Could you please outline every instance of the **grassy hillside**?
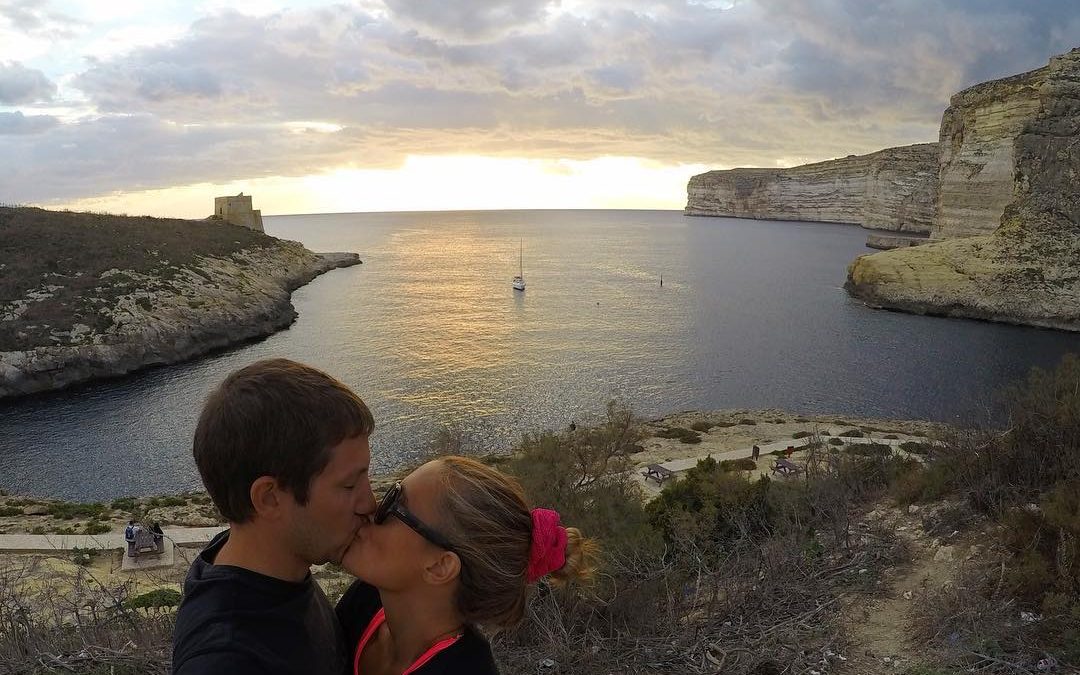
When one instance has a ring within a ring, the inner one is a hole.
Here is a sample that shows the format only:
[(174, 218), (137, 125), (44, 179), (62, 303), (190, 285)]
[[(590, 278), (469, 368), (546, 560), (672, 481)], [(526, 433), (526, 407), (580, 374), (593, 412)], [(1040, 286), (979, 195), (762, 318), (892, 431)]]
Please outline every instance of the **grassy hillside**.
[(213, 221), (170, 219), (20, 208), (0, 208), (0, 351), (23, 350), (64, 340), (55, 334), (70, 332), (78, 323), (96, 330), (108, 330), (110, 319), (99, 310), (112, 306), (117, 296), (140, 289), (147, 275), (167, 281), (186, 269), (193, 270), (200, 256), (226, 257), (242, 249), (277, 246), (278, 240), (258, 232)]

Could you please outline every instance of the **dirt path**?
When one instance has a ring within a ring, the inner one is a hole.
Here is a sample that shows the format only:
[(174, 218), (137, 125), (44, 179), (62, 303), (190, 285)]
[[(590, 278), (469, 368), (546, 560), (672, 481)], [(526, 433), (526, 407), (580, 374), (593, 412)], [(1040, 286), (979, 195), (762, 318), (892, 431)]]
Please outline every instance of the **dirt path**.
[(900, 673), (931, 658), (925, 646), (913, 638), (912, 608), (926, 592), (932, 593), (949, 584), (962, 564), (980, 554), (982, 546), (976, 542), (986, 539), (977, 531), (957, 532), (947, 525), (942, 529), (940, 513), (956, 507), (948, 503), (931, 507), (914, 507), (910, 510), (892, 507), (880, 507), (869, 514), (867, 520), (889, 528), (910, 545), (912, 556), (911, 563), (891, 569), (882, 583), (882, 592), (878, 597), (858, 600), (847, 609), (847, 623), (853, 643), (847, 653), (846, 672), (873, 675)]

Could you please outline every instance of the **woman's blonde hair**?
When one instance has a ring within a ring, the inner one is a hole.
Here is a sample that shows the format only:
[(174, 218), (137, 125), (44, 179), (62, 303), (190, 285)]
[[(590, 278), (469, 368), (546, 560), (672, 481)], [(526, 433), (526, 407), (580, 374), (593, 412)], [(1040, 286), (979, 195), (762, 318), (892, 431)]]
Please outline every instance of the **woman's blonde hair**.
[[(461, 562), (458, 591), (455, 600), (459, 612), (465, 621), (477, 624), (504, 627), (515, 625), (523, 616), (527, 595), (527, 572), (532, 536), (532, 516), (520, 484), (512, 478), (473, 459), (456, 456), (440, 457), (444, 484), (439, 527), (453, 543)], [(560, 584), (590, 578), (594, 569), (598, 548), (594, 542), (584, 537), (578, 529), (569, 527), (567, 531), (567, 547), (564, 565), (549, 576)]]

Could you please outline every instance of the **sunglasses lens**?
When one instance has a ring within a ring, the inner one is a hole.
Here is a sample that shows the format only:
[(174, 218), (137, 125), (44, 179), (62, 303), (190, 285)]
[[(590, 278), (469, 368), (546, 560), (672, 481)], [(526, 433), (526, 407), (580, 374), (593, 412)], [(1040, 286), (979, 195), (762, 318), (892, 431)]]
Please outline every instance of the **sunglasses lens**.
[(392, 507), (396, 501), (400, 492), (400, 484), (395, 484), (387, 491), (383, 498), (379, 503), (373, 518), (375, 524), (380, 525), (385, 521), (389, 514)]

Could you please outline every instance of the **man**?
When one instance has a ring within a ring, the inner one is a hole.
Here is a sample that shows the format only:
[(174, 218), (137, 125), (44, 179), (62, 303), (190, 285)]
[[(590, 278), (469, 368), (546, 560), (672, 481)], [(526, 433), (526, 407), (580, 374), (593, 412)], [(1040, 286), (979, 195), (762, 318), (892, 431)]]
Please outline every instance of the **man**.
[(124, 532), (125, 540), (127, 544), (127, 554), (130, 558), (135, 556), (135, 539), (134, 528), (136, 524), (134, 520), (129, 520)]
[(173, 675), (224, 673), (231, 675), (291, 673), (338, 674), (345, 669), (348, 653), (332, 607), (309, 572), (310, 565), (340, 561), (361, 524), (374, 512), (376, 503), (369, 484), (370, 437), (375, 423), (365, 403), (340, 382), (315, 369), (283, 358), (257, 362), (231, 374), (209, 397), (198, 421), (193, 444), (194, 459), (211, 498), (230, 526), (195, 559), (186, 579), (174, 635)]

